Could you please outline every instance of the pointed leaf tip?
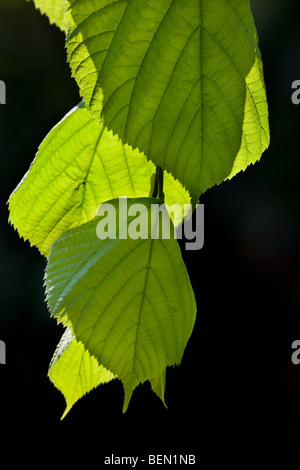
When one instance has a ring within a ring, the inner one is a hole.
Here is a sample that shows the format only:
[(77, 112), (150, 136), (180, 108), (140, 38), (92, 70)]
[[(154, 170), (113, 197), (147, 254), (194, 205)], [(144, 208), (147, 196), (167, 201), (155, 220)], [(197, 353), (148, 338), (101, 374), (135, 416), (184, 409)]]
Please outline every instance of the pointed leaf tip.
[(86, 394), (95, 388), (102, 384), (107, 383), (115, 378), (113, 374), (98, 363), (95, 357), (91, 356), (82, 343), (78, 342), (72, 334), (70, 329), (67, 328), (60, 341), (53, 356), (49, 368), (48, 376), (55, 386), (63, 394), (66, 401), (66, 408), (60, 420), (65, 418), (76, 402)]

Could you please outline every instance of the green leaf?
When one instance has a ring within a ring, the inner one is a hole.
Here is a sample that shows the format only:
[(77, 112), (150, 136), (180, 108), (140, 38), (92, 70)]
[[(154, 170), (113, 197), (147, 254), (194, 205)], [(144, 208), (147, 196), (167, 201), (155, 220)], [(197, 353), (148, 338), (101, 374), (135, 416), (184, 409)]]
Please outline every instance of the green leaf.
[(66, 32), (68, 28), (67, 18), (65, 12), (65, 4), (64, 0), (33, 0), (35, 7), (39, 9), (41, 13), (47, 15), (49, 19), (50, 24), (56, 24), (62, 31)]
[(102, 366), (98, 364), (97, 360), (85, 349), (82, 343), (78, 342), (73, 336), (70, 330), (66, 329), (57, 347), (49, 367), (48, 376), (54, 384), (63, 394), (66, 400), (67, 406), (61, 420), (65, 417), (75, 403), (83, 396), (97, 386), (108, 382), (115, 378), (113, 374)]
[(153, 377), (150, 381), (152, 389), (163, 402), (166, 408), (167, 408), (164, 398), (165, 393), (166, 379), (166, 370), (164, 370), (159, 376)]
[(87, 107), (96, 118), (104, 117), (105, 124), (125, 142), (145, 153), (148, 158), (170, 172), (190, 190), (194, 201), (208, 188), (234, 175), (259, 159), (269, 142), (268, 112), (262, 64), (255, 27), (248, 0), (96, 0), (90, 1), (68, 0), (68, 17), (70, 24), (70, 34), (67, 41), (69, 61)]
[[(118, 236), (114, 239), (99, 239), (96, 234), (97, 226), (104, 217), (99, 217), (79, 227), (66, 232), (52, 245), (45, 276), (47, 299), (51, 313), (57, 320), (70, 328), (78, 341), (102, 364), (122, 381), (125, 390), (124, 411), (126, 410), (133, 391), (139, 383), (149, 380), (155, 392), (163, 399), (165, 370), (167, 366), (179, 364), (194, 324), (196, 312), (196, 306), (193, 292), (185, 266), (182, 260), (179, 246), (174, 238), (166, 239), (152, 227), (161, 228), (157, 215), (145, 231), (141, 229), (142, 238), (135, 239)], [(116, 234), (129, 230), (132, 223), (136, 223), (137, 216), (131, 216), (126, 219), (124, 210), (119, 208), (119, 200), (108, 201), (116, 212)], [(150, 218), (152, 207), (158, 207), (158, 199), (148, 198), (128, 199), (128, 214), (135, 203), (142, 204), (144, 209), (140, 212)]]
[[(90, 115), (81, 103), (64, 117), (50, 132), (42, 143), (30, 169), (9, 199), (10, 221), (25, 240), (38, 247), (42, 254), (48, 256), (51, 245), (65, 230), (82, 224), (95, 217), (99, 205), (106, 200), (120, 196), (134, 197), (149, 196), (151, 184), (151, 177), (155, 171), (155, 166), (136, 150), (134, 151), (127, 145), (123, 146), (121, 141)], [(165, 172), (165, 187), (166, 203), (171, 205), (175, 202), (184, 205), (190, 202), (190, 195), (171, 175)], [(175, 225), (182, 221), (176, 218)]]

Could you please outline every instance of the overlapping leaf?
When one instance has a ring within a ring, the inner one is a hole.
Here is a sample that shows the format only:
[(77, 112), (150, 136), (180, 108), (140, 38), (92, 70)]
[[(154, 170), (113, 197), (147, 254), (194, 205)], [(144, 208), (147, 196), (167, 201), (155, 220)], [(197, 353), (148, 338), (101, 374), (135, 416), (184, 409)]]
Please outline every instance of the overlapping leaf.
[(70, 330), (66, 329), (57, 347), (49, 368), (49, 377), (54, 384), (63, 394), (66, 400), (67, 406), (61, 419), (65, 417), (77, 400), (93, 389), (101, 384), (107, 383), (115, 378), (113, 374), (102, 366), (98, 364), (97, 360), (84, 348), (83, 344), (78, 342), (72, 335)]
[(256, 32), (248, 0), (95, 0), (91, 1), (67, 0), (70, 32), (67, 43), (69, 62), (89, 111), (99, 119), (103, 115), (106, 125), (121, 137), (123, 141), (144, 152), (147, 157), (169, 171), (189, 189), (195, 201), (201, 193), (213, 185), (231, 177), (259, 159), (269, 142), (268, 113), (262, 65)]
[[(63, 420), (76, 402), (85, 395), (98, 386), (107, 383), (116, 378), (112, 373), (99, 364), (95, 357), (90, 354), (81, 342), (78, 342), (72, 334), (70, 329), (67, 327), (56, 349), (49, 367), (48, 376), (53, 383), (61, 392), (64, 396), (67, 406), (61, 418)], [(153, 390), (163, 402), (166, 407), (164, 399), (166, 380), (166, 369), (160, 375), (153, 377), (150, 381)]]
[[(169, 365), (179, 364), (195, 320), (196, 308), (194, 296), (176, 239), (148, 238), (122, 238), (100, 240), (96, 234), (100, 216), (91, 221), (65, 233), (52, 245), (46, 272), (46, 285), (49, 307), (52, 314), (71, 329), (77, 340), (82, 342), (86, 349), (102, 364), (123, 382), (125, 392), (124, 411), (127, 408), (132, 392), (139, 383), (149, 379), (155, 392), (163, 398), (165, 368)], [(119, 200), (108, 201), (116, 209), (117, 234), (122, 224), (128, 227), (136, 217), (123, 218), (124, 214), (119, 211)], [(157, 206), (157, 199), (148, 198), (128, 199), (129, 208), (136, 203), (142, 204), (149, 217), (152, 205)]]
[[(121, 196), (134, 197), (149, 196), (151, 185), (151, 177), (155, 171), (155, 166), (136, 150), (134, 151), (127, 145), (123, 146), (120, 140), (94, 119), (83, 106), (83, 104), (75, 108), (50, 132), (42, 143), (30, 169), (9, 199), (10, 221), (18, 230), (20, 235), (38, 247), (42, 254), (48, 255), (51, 245), (66, 229), (82, 224), (95, 217), (99, 205), (105, 200)], [(178, 181), (165, 172), (165, 187), (166, 203), (171, 205), (176, 202), (183, 205), (190, 202), (189, 194)], [(175, 220), (176, 225), (181, 221)]]

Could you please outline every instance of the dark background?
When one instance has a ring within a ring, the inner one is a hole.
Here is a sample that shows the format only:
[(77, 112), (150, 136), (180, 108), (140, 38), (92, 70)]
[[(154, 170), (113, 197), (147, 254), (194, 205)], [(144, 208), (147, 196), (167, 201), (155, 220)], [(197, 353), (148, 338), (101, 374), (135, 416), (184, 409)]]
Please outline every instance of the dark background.
[(211, 448), (232, 450), (243, 448), (250, 454), (257, 449), (300, 449), (300, 367), (291, 363), (292, 342), (300, 338), (300, 256), (299, 243), (300, 225), (299, 152), (300, 108), (291, 103), (291, 82), (300, 79), (300, 0), (252, 0), (251, 4), (259, 35), (270, 109), (271, 146), (258, 163), (228, 182), (207, 191), (201, 200), (205, 205), (205, 247), (199, 252), (183, 252), (197, 298), (198, 308), (197, 322), (180, 367), (168, 370), (165, 409), (146, 384), (136, 389), (126, 415), (122, 414), (123, 393), (121, 383), (116, 381), (97, 389), (78, 402), (63, 422), (59, 421), (65, 406), (63, 397), (47, 379), (48, 365), (63, 330), (50, 317), (44, 302), (43, 275), (45, 260), (28, 242), (24, 243), (7, 223), (8, 214), (6, 203), (10, 194), (27, 170), (40, 143), (48, 132), (79, 100), (77, 85), (71, 78), (64, 47), (64, 35), (24, 0), (0, 0), (0, 77), (7, 85), (7, 104), (0, 107), (0, 202), (1, 231), (0, 236), (1, 285), (0, 338), (7, 346), (7, 365), (0, 365), (0, 405), (1, 443), (4, 435), (20, 443), (50, 434), (60, 443), (61, 436), (71, 437), (74, 448), (85, 440), (96, 445), (98, 466), (109, 454), (143, 456), (159, 453), (196, 453), (200, 462), (203, 451)]

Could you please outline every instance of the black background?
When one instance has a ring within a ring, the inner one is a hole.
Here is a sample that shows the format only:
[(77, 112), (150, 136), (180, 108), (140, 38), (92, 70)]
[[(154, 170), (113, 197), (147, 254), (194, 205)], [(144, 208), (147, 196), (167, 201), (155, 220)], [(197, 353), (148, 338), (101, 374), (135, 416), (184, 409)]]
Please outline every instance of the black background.
[(300, 225), (299, 150), (300, 108), (291, 103), (291, 82), (300, 79), (300, 6), (298, 0), (252, 0), (251, 4), (260, 39), (270, 111), (271, 146), (258, 163), (228, 182), (207, 191), (201, 200), (205, 205), (205, 247), (199, 252), (183, 252), (198, 304), (197, 322), (180, 367), (168, 370), (166, 396), (167, 411), (145, 383), (135, 391), (127, 413), (122, 415), (123, 389), (117, 380), (95, 390), (76, 404), (64, 421), (59, 421), (64, 409), (64, 398), (47, 379), (47, 368), (63, 329), (50, 317), (44, 302), (43, 275), (45, 260), (7, 224), (8, 214), (6, 203), (10, 194), (27, 170), (40, 143), (47, 133), (79, 100), (77, 85), (71, 77), (64, 47), (64, 35), (35, 10), (32, 4), (21, 0), (0, 0), (0, 78), (6, 82), (8, 104), (0, 106), (0, 152), (1, 157), (0, 208), (1, 226), (0, 239), (1, 281), (0, 339), (6, 342), (8, 364), (0, 366), (0, 419), (2, 434), (20, 443), (50, 434), (55, 442), (62, 443), (62, 435), (73, 439), (73, 449), (85, 440), (96, 447), (98, 466), (109, 454), (143, 456), (160, 453), (195, 453), (200, 461), (203, 450), (244, 448), (250, 453), (257, 449), (300, 449), (300, 367), (291, 363), (292, 341), (300, 339), (299, 244)]

